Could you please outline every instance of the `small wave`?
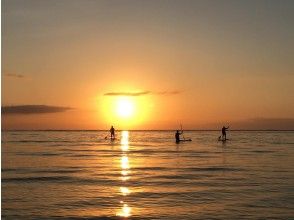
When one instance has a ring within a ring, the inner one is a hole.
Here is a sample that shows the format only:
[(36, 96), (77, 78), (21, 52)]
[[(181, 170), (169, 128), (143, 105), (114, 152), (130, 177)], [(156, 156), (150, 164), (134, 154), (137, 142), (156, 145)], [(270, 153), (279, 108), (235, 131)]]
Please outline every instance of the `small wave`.
[(254, 150), (249, 152), (256, 153), (273, 153), (276, 151), (262, 150)]
[[(135, 150), (137, 149), (132, 149), (132, 153), (138, 153), (147, 154), (151, 153), (158, 154), (167, 154), (178, 153), (178, 151), (176, 150), (168, 150), (153, 148), (155, 149), (141, 149)], [(140, 146), (141, 148), (141, 145)]]
[[(72, 201), (64, 202), (57, 204), (56, 205), (69, 208), (69, 209), (72, 208), (91, 207), (100, 208), (105, 207), (103, 208), (107, 207), (110, 208), (116, 205), (119, 198), (120, 197), (111, 196), (113, 197), (106, 196), (102, 196), (101, 194), (101, 196), (94, 199), (82, 200)], [(108, 202), (105, 202), (106, 201)]]
[(210, 155), (206, 154), (208, 155), (193, 154), (188, 154), (181, 156), (184, 157), (191, 158), (189, 157), (198, 158), (217, 158), (217, 156), (215, 155)]
[(75, 152), (93, 152), (96, 150), (88, 149), (61, 149), (62, 151)]
[(105, 178), (106, 177), (99, 179), (87, 178), (83, 178), (67, 176), (43, 176), (41, 177), (22, 177), (6, 178), (2, 178), (2, 182), (7, 183), (19, 182), (24, 183), (39, 182), (43, 182), (62, 183), (66, 183), (81, 184), (85, 185), (90, 184), (98, 184), (111, 185), (116, 184), (120, 181), (118, 180), (113, 180)]
[(74, 173), (78, 173), (83, 171), (85, 170), (39, 170), (35, 171), (32, 171), (32, 173), (46, 173), (50, 174), (51, 173), (55, 173), (59, 174), (62, 173), (60, 174)]
[(72, 177), (64, 176), (51, 176), (49, 177), (25, 177), (7, 178), (2, 178), (2, 181), (5, 182), (60, 182), (71, 181), (72, 179)]
[(80, 152), (86, 152), (101, 153), (112, 153), (114, 152), (121, 153), (121, 150), (112, 150), (98, 149), (100, 150), (92, 149), (70, 149), (64, 148), (66, 149), (61, 149), (61, 151), (73, 153)]
[[(1, 216), (5, 219), (35, 219), (50, 220), (54, 219), (63, 220), (119, 220), (126, 219), (116, 216), (67, 216), (55, 215), (47, 216), (31, 215), (27, 216), (21, 215), (3, 215)], [(130, 219), (141, 219), (143, 220), (147, 218), (133, 218), (133, 217)]]
[(73, 141), (69, 141), (55, 140), (49, 140), (51, 141), (47, 140), (22, 140), (14, 141), (16, 140), (12, 140), (8, 141), (5, 142), (9, 143), (59, 143), (57, 142), (64, 143), (70, 143)]
[(230, 172), (242, 171), (242, 169), (240, 168), (236, 168), (220, 167), (204, 167), (202, 168), (184, 168), (184, 170), (191, 171), (232, 171)]
[(167, 170), (171, 170), (171, 168), (163, 167), (136, 167), (131, 170), (137, 171), (135, 170), (140, 171), (151, 171), (158, 170), (156, 171)]
[(73, 167), (70, 169), (61, 169), (59, 168), (55, 169), (41, 170), (43, 169), (36, 170), (33, 168), (22, 168), (4, 169), (0, 170), (3, 172), (7, 172), (22, 173), (22, 174), (27, 173), (32, 173), (36, 174), (41, 173), (46, 173), (51, 174), (58, 173), (56, 174), (62, 173), (66, 174), (67, 173), (77, 173), (86, 171), (87, 170), (83, 169)]
[[(65, 220), (117, 220), (128, 219), (128, 218), (121, 217), (117, 216), (65, 216), (67, 217), (61, 216), (49, 216), (48, 218), (40, 217), (34, 219), (46, 219), (50, 220), (52, 219)], [(129, 219), (135, 220), (146, 220), (153, 219), (155, 218), (141, 217), (143, 216), (137, 217), (133, 216)]]
[(80, 158), (83, 157), (96, 157), (96, 155), (86, 154), (82, 154), (78, 155), (66, 155), (66, 157)]
[(1, 172), (23, 172), (29, 170), (25, 168), (3, 168), (2, 167)]
[(42, 156), (47, 157), (56, 156), (60, 156), (64, 154), (60, 153), (51, 153), (45, 152), (42, 152), (38, 153), (16, 153), (16, 155), (23, 156)]

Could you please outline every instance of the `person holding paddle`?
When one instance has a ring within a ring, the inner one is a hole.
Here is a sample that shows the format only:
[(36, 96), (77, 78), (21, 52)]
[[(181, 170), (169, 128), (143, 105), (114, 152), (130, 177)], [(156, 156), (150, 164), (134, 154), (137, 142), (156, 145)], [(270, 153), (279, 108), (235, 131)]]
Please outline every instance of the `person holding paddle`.
[(115, 139), (115, 130), (113, 126), (112, 125), (110, 129), (111, 139)]
[(178, 143), (182, 140), (180, 140), (180, 136), (183, 132), (182, 130), (181, 133), (178, 129), (175, 134), (176, 143)]
[(180, 139), (180, 135), (184, 133), (183, 132), (182, 124), (181, 127), (181, 131), (177, 130), (175, 134), (176, 143), (178, 143), (182, 141), (182, 142), (185, 141), (193, 141), (190, 139), (186, 139), (183, 134), (183, 137), (183, 139)]
[(228, 127), (223, 126), (222, 131), (222, 140), (227, 140), (226, 137), (226, 130), (229, 129), (229, 125)]

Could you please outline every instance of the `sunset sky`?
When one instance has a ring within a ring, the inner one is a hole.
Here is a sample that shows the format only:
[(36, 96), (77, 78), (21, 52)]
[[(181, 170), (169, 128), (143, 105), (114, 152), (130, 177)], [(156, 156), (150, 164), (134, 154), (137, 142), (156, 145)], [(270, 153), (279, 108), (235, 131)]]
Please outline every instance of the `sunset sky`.
[(224, 124), (236, 129), (294, 129), (294, 1), (257, 1), (175, 0), (96, 0), (2, 0), (2, 129), (109, 129), (111, 125), (118, 129), (178, 129), (182, 123), (184, 129), (217, 129)]

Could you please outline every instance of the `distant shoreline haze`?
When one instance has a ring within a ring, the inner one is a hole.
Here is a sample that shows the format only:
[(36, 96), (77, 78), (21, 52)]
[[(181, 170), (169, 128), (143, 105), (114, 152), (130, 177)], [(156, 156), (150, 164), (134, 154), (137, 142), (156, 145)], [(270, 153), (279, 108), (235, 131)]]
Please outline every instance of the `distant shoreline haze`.
[(239, 121), (225, 121), (221, 122), (211, 123), (203, 124), (205, 123), (194, 124), (182, 122), (182, 123), (169, 122), (161, 123), (160, 122), (156, 123), (143, 123), (136, 126), (129, 125), (125, 124), (116, 123), (102, 124), (95, 124), (95, 121), (89, 121), (90, 126), (86, 125), (81, 126), (72, 119), (68, 121), (62, 121), (62, 118), (56, 118), (54, 121), (54, 117), (50, 118), (40, 118), (42, 121), (36, 119), (41, 116), (26, 116), (14, 116), (2, 114), (2, 118), (1, 122), (2, 130), (108, 130), (112, 124), (116, 130), (182, 130), (204, 130), (202, 131), (220, 130), (224, 126), (230, 126), (229, 130), (258, 130), (294, 130), (294, 119), (290, 118), (272, 119), (261, 118), (251, 119)]

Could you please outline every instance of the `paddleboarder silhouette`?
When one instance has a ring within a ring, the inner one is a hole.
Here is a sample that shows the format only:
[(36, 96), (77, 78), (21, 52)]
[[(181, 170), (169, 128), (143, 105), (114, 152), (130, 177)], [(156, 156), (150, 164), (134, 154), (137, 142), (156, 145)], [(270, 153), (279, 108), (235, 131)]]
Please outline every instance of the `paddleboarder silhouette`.
[(183, 132), (182, 130), (181, 133), (178, 129), (175, 134), (176, 143), (179, 143), (180, 141), (180, 136)]
[(223, 126), (222, 129), (222, 140), (227, 140), (226, 137), (226, 130), (229, 129), (229, 125), (228, 127)]
[(110, 130), (109, 130), (111, 135), (111, 139), (115, 139), (115, 130), (113, 126), (111, 126)]

